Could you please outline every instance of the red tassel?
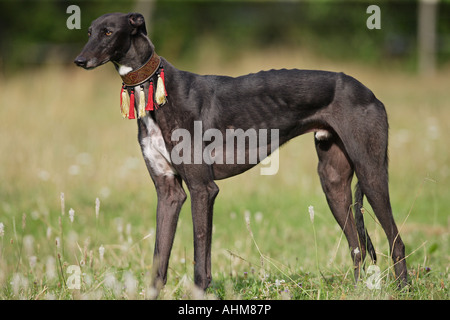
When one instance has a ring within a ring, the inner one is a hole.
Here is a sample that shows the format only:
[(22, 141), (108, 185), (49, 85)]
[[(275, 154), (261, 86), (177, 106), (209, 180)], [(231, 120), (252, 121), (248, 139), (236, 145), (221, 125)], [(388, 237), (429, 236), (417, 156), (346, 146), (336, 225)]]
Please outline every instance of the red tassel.
[(154, 101), (154, 93), (153, 82), (151, 79), (150, 82), (148, 94), (148, 99), (145, 110), (148, 111), (153, 111), (154, 109), (154, 105), (153, 107)]
[(167, 92), (165, 86), (165, 81), (164, 68), (161, 68), (161, 70), (160, 75), (163, 82), (165, 95), (167, 98)]
[(130, 106), (128, 119), (135, 119), (135, 108), (134, 106), (135, 104), (134, 89), (131, 89), (130, 100)]

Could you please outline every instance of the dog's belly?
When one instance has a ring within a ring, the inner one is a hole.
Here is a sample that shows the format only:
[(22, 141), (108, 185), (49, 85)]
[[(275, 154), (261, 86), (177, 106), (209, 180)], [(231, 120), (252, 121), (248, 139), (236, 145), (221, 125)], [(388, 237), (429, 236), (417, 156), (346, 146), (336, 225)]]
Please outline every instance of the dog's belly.
[(224, 164), (216, 164), (216, 163), (212, 165), (213, 169), (214, 177), (215, 180), (221, 180), (229, 178), (240, 174), (241, 174), (257, 165), (255, 164), (234, 164), (230, 165)]
[(147, 116), (142, 118), (147, 130), (147, 136), (143, 137), (140, 142), (142, 150), (143, 155), (146, 161), (149, 165), (151, 170), (157, 176), (166, 175), (175, 175), (176, 171), (173, 167), (171, 163), (169, 153), (165, 145), (160, 128), (154, 121), (151, 117)]

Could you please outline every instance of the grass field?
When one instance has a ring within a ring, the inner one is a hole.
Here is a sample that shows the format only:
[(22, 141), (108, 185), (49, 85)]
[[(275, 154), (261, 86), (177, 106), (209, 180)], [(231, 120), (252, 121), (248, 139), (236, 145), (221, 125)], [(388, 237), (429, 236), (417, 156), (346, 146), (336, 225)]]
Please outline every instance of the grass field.
[[(221, 190), (215, 205), (212, 260), (213, 282), (205, 297), (213, 299), (449, 299), (450, 277), (450, 202), (449, 99), (450, 69), (441, 70), (435, 77), (423, 78), (382, 67), (377, 69), (328, 61), (301, 51), (272, 49), (265, 52), (245, 53), (228, 62), (221, 61), (218, 50), (199, 52), (198, 61), (189, 65), (174, 65), (193, 72), (237, 75), (272, 68), (293, 67), (343, 71), (357, 78), (370, 88), (386, 106), (390, 118), (390, 178), (391, 198), (396, 220), (406, 246), (411, 287), (406, 291), (396, 291), (386, 237), (367, 204), (365, 220), (379, 257), (378, 268), (380, 274), (368, 272), (364, 279), (355, 286), (350, 256), (346, 240), (328, 209), (316, 172), (317, 160), (311, 134), (294, 139), (280, 150), (280, 170), (276, 176), (261, 176), (257, 168), (237, 177), (217, 182)], [(111, 64), (89, 72), (74, 67), (48, 66), (0, 80), (0, 277), (0, 299), (147, 299), (153, 294), (149, 284), (155, 233), (156, 194), (140, 154), (135, 121), (122, 120), (119, 110), (120, 79)], [(160, 295), (161, 299), (199, 298), (192, 284), (193, 268), (192, 226), (189, 200), (182, 209), (170, 263), (167, 285)], [(312, 224), (308, 211), (309, 206), (314, 206), (315, 218)], [(375, 276), (381, 279), (380, 289), (373, 289)]]

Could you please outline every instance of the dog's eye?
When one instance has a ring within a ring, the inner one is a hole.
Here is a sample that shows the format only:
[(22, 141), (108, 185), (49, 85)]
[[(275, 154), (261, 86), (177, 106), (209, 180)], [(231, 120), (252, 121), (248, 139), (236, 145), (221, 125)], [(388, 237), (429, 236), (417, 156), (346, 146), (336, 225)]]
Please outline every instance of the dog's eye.
[(108, 36), (112, 35), (112, 31), (108, 30), (106, 30), (105, 33), (106, 36)]

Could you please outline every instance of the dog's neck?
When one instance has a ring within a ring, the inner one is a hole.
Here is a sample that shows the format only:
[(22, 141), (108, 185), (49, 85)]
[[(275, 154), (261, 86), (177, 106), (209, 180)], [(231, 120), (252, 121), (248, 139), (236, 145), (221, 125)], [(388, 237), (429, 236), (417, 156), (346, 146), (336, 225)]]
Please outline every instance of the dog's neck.
[[(143, 73), (146, 73), (145, 80), (149, 79), (156, 71), (159, 66), (159, 57), (155, 52), (154, 46), (148, 37), (142, 34), (140, 34), (133, 37), (128, 51), (122, 56), (113, 62), (116, 69), (126, 85), (135, 85), (139, 83), (136, 78), (142, 79)], [(140, 74), (138, 77), (136, 74)]]
[(129, 87), (133, 87), (141, 84), (147, 81), (156, 74), (160, 66), (161, 60), (154, 50), (151, 56), (141, 67), (134, 70), (130, 71), (122, 66), (120, 66), (118, 70), (121, 77), (124, 85)]

